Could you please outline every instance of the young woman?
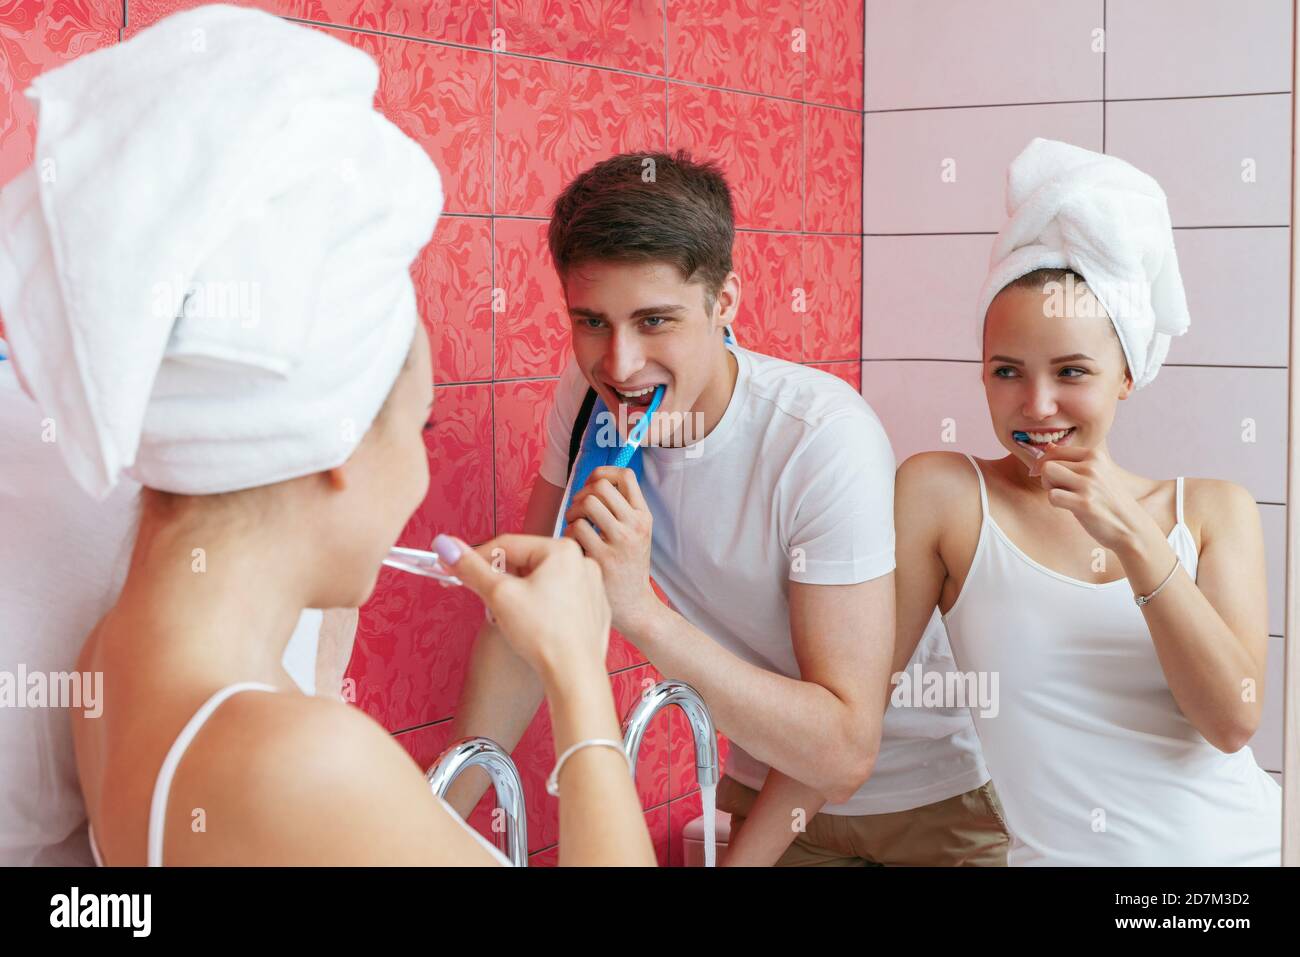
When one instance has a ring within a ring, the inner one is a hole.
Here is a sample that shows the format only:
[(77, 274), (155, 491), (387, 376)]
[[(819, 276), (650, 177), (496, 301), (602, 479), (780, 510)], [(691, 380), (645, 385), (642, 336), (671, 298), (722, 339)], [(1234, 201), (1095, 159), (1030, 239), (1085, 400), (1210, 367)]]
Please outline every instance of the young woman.
[(1264, 555), (1259, 514), (1250, 493), (1233, 483), (1210, 479), (1156, 479), (1133, 473), (1113, 460), (1106, 441), (1120, 402), (1153, 377), (1168, 345), (1159, 339), (1186, 326), (1164, 197), (1154, 182), (1120, 160), (1037, 139), (1013, 164), (1009, 178), (1011, 220), (995, 245), (994, 267), (985, 291), (983, 383), (994, 430), (1007, 455), (991, 461), (943, 451), (918, 454), (899, 467), (896, 488), (898, 635), (894, 670), (902, 670), (937, 605), (961, 671), (997, 673), (1000, 698), (995, 718), (972, 713), (1013, 837), (1009, 865), (1216, 865), (1280, 863), (1280, 788), (1256, 763), (1246, 744), (1261, 720), (1267, 635)]
[[(441, 211), (441, 183), (425, 152), (372, 108), (379, 70), (366, 54), (323, 34), (257, 11), (212, 5), (174, 15), (133, 38), (38, 77), (33, 96), (58, 106), (41, 128), (38, 153), (59, 171), (57, 183), (28, 168), (0, 196), (0, 295), (17, 375), (57, 431), (62, 458), (85, 491), (102, 499), (128, 471), (143, 486), (139, 527), (124, 587), (83, 647), (77, 669), (102, 675), (102, 713), (72, 712), (77, 765), (96, 857), (110, 865), (493, 864), (505, 859), (431, 795), (420, 769), (385, 730), (354, 706), (301, 693), (281, 665), (285, 645), (304, 607), (358, 607), (373, 591), (381, 561), (428, 490), (427, 423), (432, 391), (431, 357), (408, 270)], [(628, 768), (604, 663), (610, 616), (598, 567), (574, 543), (505, 535), (475, 549), (442, 535), (437, 547), (449, 569), (482, 598), (518, 654), (537, 671), (549, 697), (557, 752), (562, 864), (654, 864), (655, 857)], [(239, 296), (212, 301), (213, 286), (230, 282)]]

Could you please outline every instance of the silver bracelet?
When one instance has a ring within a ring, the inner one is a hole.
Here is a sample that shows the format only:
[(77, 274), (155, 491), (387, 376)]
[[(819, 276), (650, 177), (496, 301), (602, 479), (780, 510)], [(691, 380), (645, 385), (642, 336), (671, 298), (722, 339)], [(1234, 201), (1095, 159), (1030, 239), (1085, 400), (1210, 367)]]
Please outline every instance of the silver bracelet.
[(629, 766), (629, 773), (632, 773), (631, 761), (628, 757), (623, 742), (609, 739), (587, 739), (576, 743), (567, 749), (559, 758), (546, 783), (546, 791), (552, 796), (559, 797), (558, 777), (561, 769), (566, 760), (577, 751), (588, 746), (604, 746), (611, 747), (617, 750), (623, 755)]
[(1147, 595), (1134, 595), (1135, 602), (1139, 607), (1143, 606), (1158, 594), (1172, 578), (1181, 563), (1176, 555), (1175, 564), (1164, 580), (1159, 586)]

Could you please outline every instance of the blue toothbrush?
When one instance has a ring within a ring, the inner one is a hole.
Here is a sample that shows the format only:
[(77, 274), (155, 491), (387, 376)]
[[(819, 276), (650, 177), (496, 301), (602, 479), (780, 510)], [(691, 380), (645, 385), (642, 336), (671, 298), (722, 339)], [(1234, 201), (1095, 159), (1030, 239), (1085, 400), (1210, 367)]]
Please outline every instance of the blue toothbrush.
[(640, 483), (644, 476), (642, 457), (639, 453), (649, 429), (651, 418), (662, 402), (666, 387), (659, 385), (643, 415), (631, 429), (626, 443), (614, 446), (602, 446), (598, 440), (604, 420), (601, 413), (611, 414), (603, 400), (598, 397), (593, 408), (575, 465), (573, 478), (564, 511), (560, 516), (556, 537), (561, 536), (567, 526), (564, 515), (572, 505), (574, 498), (596, 468), (607, 465), (632, 469)]

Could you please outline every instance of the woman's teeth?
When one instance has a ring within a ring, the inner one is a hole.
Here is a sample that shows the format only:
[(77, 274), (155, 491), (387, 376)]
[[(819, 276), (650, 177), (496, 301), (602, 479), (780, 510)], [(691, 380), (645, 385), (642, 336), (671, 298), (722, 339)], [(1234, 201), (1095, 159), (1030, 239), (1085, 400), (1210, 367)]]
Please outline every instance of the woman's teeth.
[(1053, 442), (1059, 442), (1074, 431), (1076, 427), (1071, 427), (1067, 429), (1051, 432), (1024, 432), (1028, 437), (1029, 441), (1034, 444), (1045, 444)]

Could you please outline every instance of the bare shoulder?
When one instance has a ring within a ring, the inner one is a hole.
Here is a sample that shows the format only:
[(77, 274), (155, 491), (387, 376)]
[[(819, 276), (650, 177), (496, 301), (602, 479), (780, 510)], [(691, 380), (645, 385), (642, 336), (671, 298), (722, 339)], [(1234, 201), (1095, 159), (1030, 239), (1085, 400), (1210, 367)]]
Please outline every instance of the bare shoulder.
[(936, 507), (946, 501), (946, 496), (960, 494), (963, 489), (976, 487), (977, 478), (968, 459), (963, 454), (950, 451), (927, 451), (912, 455), (899, 466), (896, 477), (896, 496), (900, 487), (909, 498), (931, 501)]
[[(438, 807), (431, 799), (419, 768), (396, 741), (373, 719), (342, 701), (294, 694), (243, 692), (225, 701), (196, 735), (176, 773), (169, 805), (164, 851), (167, 863), (240, 864), (427, 863), (414, 849), (432, 850), (437, 842), (419, 840), (435, 832)], [(401, 820), (406, 837), (390, 824)]]
[(1184, 519), (1202, 548), (1217, 537), (1236, 536), (1242, 533), (1259, 530), (1261, 522), (1258, 506), (1252, 494), (1244, 487), (1228, 480), (1201, 478), (1185, 478), (1184, 483)]

